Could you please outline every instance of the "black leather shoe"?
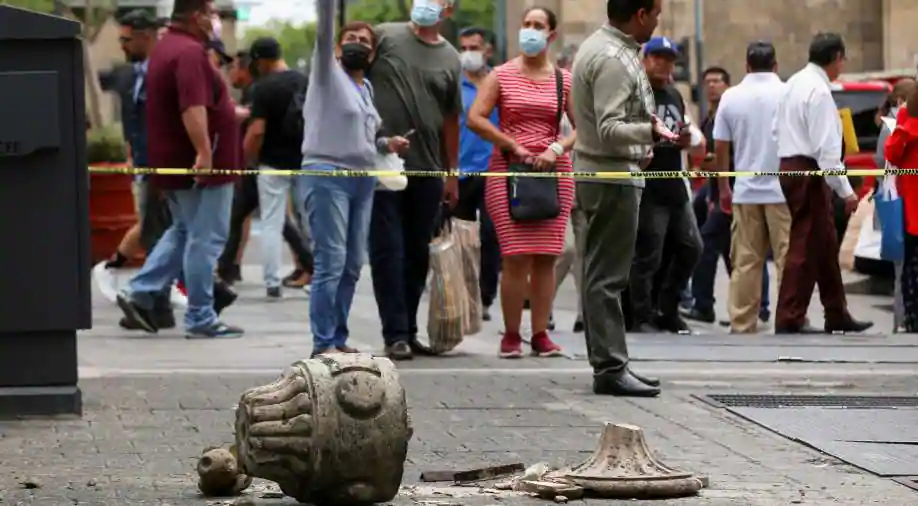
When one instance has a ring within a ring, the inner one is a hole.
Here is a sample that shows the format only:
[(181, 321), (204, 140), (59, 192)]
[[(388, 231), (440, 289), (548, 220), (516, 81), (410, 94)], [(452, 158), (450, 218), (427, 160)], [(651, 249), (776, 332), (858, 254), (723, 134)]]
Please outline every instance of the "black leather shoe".
[(657, 327), (651, 323), (647, 322), (642, 322), (638, 324), (632, 329), (628, 332), (637, 333), (657, 334), (662, 332), (660, 328)]
[(233, 304), (238, 297), (238, 294), (226, 283), (221, 280), (215, 280), (213, 291), (214, 302), (213, 304), (215, 312), (219, 315), (228, 307)]
[(646, 385), (653, 387), (660, 387), (661, 383), (659, 378), (648, 377), (637, 373), (630, 369), (628, 369), (629, 373), (635, 378)]
[(669, 313), (671, 314), (658, 314), (654, 321), (654, 326), (665, 332), (676, 334), (682, 334), (691, 333), (691, 329), (683, 319), (677, 314)]
[(660, 389), (643, 383), (625, 369), (616, 374), (611, 374), (598, 376), (594, 376), (593, 383), (593, 393), (599, 395), (606, 395), (628, 397), (657, 397), (660, 393)]
[(682, 317), (687, 319), (704, 323), (712, 324), (716, 321), (716, 317), (713, 311), (708, 312), (699, 310), (696, 308), (685, 310), (681, 308), (679, 312)]
[(850, 318), (847, 321), (840, 325), (829, 324), (827, 321), (824, 329), (826, 333), (860, 333), (866, 331), (874, 325), (873, 322), (867, 321), (860, 321)]

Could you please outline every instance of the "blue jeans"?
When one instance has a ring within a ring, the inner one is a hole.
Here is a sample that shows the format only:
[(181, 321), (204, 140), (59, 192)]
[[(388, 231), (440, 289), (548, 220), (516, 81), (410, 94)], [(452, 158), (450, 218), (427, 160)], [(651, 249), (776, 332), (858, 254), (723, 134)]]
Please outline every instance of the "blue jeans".
[(314, 247), (314, 269), (311, 287), (309, 315), (315, 350), (319, 351), (345, 345), (349, 335), (348, 318), (357, 283), (363, 266), (366, 262), (369, 231), (376, 179), (372, 177), (302, 176), (300, 187), (305, 205), (307, 221)]
[(180, 276), (184, 281), (188, 296), (188, 306), (184, 322), (187, 330), (203, 328), (213, 324), (218, 320), (213, 308), (213, 286), (216, 263), (227, 241), (234, 184), (163, 192), (172, 216), (172, 225), (168, 228), (149, 255), (141, 269), (131, 281), (129, 290), (133, 301), (142, 307), (151, 309), (157, 296)]

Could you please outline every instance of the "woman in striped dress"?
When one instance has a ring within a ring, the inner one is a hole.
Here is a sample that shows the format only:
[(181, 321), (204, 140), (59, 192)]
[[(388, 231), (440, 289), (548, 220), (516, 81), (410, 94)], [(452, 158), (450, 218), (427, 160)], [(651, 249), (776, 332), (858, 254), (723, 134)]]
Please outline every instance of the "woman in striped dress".
[[(560, 104), (557, 89), (558, 72), (548, 57), (548, 44), (556, 37), (557, 17), (547, 8), (533, 7), (525, 11), (519, 37), (522, 55), (509, 61), (490, 74), (480, 88), (467, 120), (468, 128), (495, 145), (489, 172), (506, 172), (509, 160), (533, 164), (535, 170), (569, 172), (573, 169), (568, 154), (574, 143), (576, 132), (565, 138), (560, 139), (559, 108), (573, 118), (570, 99), (571, 75), (567, 70), (560, 70), (562, 93)], [(506, 177), (488, 177), (485, 195), (487, 210), (495, 225), (502, 254), (502, 268), (500, 294), (505, 330), (500, 346), (500, 357), (511, 358), (522, 357), (522, 338), (520, 332), (524, 300), (529, 285), (532, 333), (531, 342), (532, 354), (538, 356), (559, 356), (562, 349), (550, 339), (547, 331), (555, 287), (554, 270), (556, 259), (562, 252), (574, 194), (574, 181), (569, 178), (558, 179), (561, 214), (555, 218), (542, 221), (515, 221), (511, 218)], [(499, 109), (500, 125), (495, 127), (488, 119), (495, 106)]]

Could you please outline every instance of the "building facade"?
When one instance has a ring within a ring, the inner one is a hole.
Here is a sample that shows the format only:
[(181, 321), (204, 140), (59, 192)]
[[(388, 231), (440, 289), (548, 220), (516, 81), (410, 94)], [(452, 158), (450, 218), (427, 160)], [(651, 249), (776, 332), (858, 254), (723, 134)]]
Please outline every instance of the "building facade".
[[(918, 18), (918, 0), (664, 0), (664, 10), (657, 33), (677, 40), (686, 37), (694, 40), (696, 32), (696, 8), (700, 8), (704, 64), (722, 66), (739, 79), (745, 72), (745, 48), (749, 42), (760, 39), (769, 40), (776, 46), (781, 74), (790, 75), (806, 63), (808, 46), (813, 35), (821, 31), (832, 31), (842, 34), (848, 45), (847, 72), (865, 72), (889, 69), (915, 69), (918, 59), (918, 31), (914, 27), (914, 20)], [(518, 54), (516, 34), (519, 29), (521, 14), (527, 7), (538, 5), (553, 9), (559, 17), (560, 33), (558, 48), (571, 44), (577, 44), (605, 22), (606, 0), (507, 0), (508, 55)], [(690, 50), (693, 67), (696, 55)]]

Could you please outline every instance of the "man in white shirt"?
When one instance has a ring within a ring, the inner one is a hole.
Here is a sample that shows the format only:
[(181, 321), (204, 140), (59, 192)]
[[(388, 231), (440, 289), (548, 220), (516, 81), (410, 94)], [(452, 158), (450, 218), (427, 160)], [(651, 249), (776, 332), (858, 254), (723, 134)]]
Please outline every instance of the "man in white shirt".
[[(733, 217), (730, 254), (732, 268), (729, 301), (729, 310), (732, 333), (756, 333), (762, 303), (763, 269), (770, 249), (772, 250), (780, 284), (791, 227), (791, 217), (778, 176), (737, 177), (731, 188), (731, 181), (725, 177), (718, 180), (720, 209)], [(736, 166), (743, 171), (776, 171), (779, 166), (777, 141), (771, 133), (778, 107), (785, 94), (785, 85), (777, 74), (776, 50), (771, 43), (759, 41), (749, 44), (746, 55), (747, 74), (743, 81), (723, 94), (714, 123), (715, 155), (719, 171), (730, 171), (730, 156), (732, 147)]]
[[(838, 238), (835, 228), (831, 189), (845, 200), (847, 213), (857, 209), (858, 201), (846, 175), (820, 177), (781, 177), (780, 182), (792, 219), (789, 242), (779, 294), (776, 316), (776, 333), (809, 333), (818, 332), (806, 323), (806, 314), (814, 288), (818, 284), (821, 302), (825, 308), (825, 332), (861, 332), (872, 326), (871, 322), (858, 322), (849, 314), (837, 256)], [(845, 46), (840, 34), (820, 33), (814, 37), (809, 50), (809, 63), (787, 81), (785, 94), (779, 105), (774, 125), (781, 171), (822, 170), (842, 169), (842, 128), (836, 105), (830, 91), (830, 82), (841, 74), (846, 57)]]

